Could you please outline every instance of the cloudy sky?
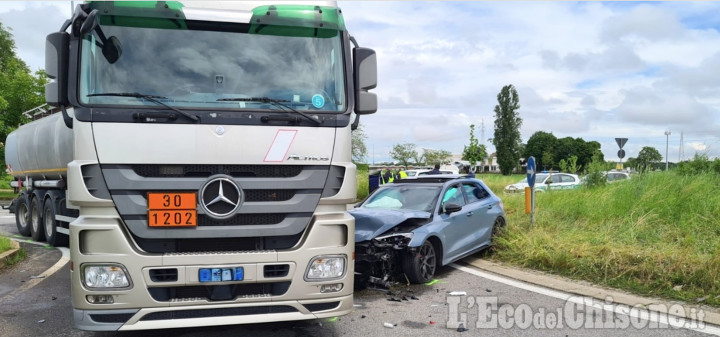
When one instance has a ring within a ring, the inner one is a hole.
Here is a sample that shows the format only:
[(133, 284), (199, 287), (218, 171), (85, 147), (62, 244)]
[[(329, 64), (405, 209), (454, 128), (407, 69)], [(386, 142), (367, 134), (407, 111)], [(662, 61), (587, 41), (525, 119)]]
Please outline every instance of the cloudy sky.
[[(666, 141), (665, 131), (669, 129), (669, 161), (678, 161), (682, 134), (685, 159), (700, 151), (714, 157), (720, 156), (720, 30), (720, 2), (533, 2), (359, 1), (340, 1), (348, 28), (362, 46), (375, 49), (378, 55), (378, 113), (361, 118), (368, 137), (369, 162), (389, 160), (388, 153), (394, 144), (409, 142), (421, 147), (460, 153), (469, 142), (469, 124), (476, 124), (476, 137), (481, 138), (481, 123), (485, 125), (484, 139), (493, 137), (494, 108), (497, 94), (504, 85), (513, 84), (519, 92), (523, 142), (537, 131), (551, 132), (558, 137), (579, 137), (600, 142), (607, 160), (617, 160), (616, 136), (630, 138), (625, 147), (626, 157), (634, 157), (643, 146), (655, 146), (664, 156)], [(43, 68), (45, 35), (58, 29), (70, 13), (70, 1), (51, 2), (0, 2), (0, 23), (12, 29), (20, 57), (33, 69)]]

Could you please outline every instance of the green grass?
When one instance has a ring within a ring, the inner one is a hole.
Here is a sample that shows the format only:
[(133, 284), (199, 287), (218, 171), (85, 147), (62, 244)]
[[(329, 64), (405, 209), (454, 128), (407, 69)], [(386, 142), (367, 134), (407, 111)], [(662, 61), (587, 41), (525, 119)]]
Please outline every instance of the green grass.
[(12, 248), (11, 243), (9, 238), (0, 236), (0, 253), (2, 253), (11, 249)]
[[(687, 177), (670, 172), (656, 172), (596, 189), (584, 189), (536, 194), (536, 221), (534, 227), (530, 225), (529, 215), (524, 214), (524, 195), (501, 195), (508, 215), (508, 226), (500, 239), (492, 259), (623, 289), (639, 294), (689, 301), (709, 296), (703, 303), (720, 307), (720, 213), (720, 196), (717, 192), (720, 182), (717, 175), (705, 174)], [(681, 290), (673, 290), (677, 286), (682, 286)]]
[(367, 166), (358, 166), (357, 175), (357, 196), (356, 201), (360, 201), (367, 197), (369, 193), (369, 180)]
[[(6, 266), (11, 266), (21, 261), (26, 257), (26, 253), (24, 249), (20, 248), (17, 254), (12, 257), (6, 258), (5, 261), (0, 261), (0, 270)], [(10, 244), (10, 238), (0, 236), (0, 253), (6, 252), (12, 248)]]

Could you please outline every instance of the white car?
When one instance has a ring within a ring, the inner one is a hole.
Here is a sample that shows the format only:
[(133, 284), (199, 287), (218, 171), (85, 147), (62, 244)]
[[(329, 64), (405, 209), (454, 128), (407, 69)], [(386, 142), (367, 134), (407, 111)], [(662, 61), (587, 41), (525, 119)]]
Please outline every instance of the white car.
[[(567, 189), (575, 189), (579, 188), (581, 181), (578, 175), (566, 173), (537, 173), (534, 187), (534, 191), (545, 192), (548, 188), (552, 190)], [(525, 187), (529, 187), (529, 185), (526, 178), (517, 183), (506, 186), (504, 190), (507, 193), (524, 193)]]

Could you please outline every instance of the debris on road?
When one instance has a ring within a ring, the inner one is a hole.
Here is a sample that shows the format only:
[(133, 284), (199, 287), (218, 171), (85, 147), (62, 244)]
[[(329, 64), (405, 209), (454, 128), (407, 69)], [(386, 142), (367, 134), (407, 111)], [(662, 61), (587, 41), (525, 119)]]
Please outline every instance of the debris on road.
[(464, 332), (470, 330), (466, 328), (465, 328), (463, 323), (460, 323), (456, 331), (459, 332)]
[(31, 276), (30, 279), (41, 279), (46, 277), (46, 275), (39, 275), (35, 276)]
[(439, 282), (439, 280), (438, 279), (434, 279), (426, 283), (425, 284), (425, 285), (430, 286), (431, 286)]
[(38, 320), (37, 323), (43, 323), (47, 320), (41, 319), (43, 320)]
[(394, 325), (390, 323), (385, 322), (383, 325), (385, 326), (383, 327), (390, 328), (394, 328)]
[(467, 292), (463, 291), (451, 291), (453, 292), (449, 292), (448, 295), (453, 296), (466, 296), (467, 294)]

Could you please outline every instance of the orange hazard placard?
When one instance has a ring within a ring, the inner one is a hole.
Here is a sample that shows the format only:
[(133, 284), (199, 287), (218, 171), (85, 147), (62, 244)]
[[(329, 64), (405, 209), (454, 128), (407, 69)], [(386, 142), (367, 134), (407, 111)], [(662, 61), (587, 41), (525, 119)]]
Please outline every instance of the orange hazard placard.
[(168, 193), (160, 193), (152, 192), (148, 194), (148, 226), (153, 227), (191, 227), (197, 225), (197, 198), (196, 193), (192, 192)]

